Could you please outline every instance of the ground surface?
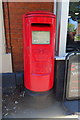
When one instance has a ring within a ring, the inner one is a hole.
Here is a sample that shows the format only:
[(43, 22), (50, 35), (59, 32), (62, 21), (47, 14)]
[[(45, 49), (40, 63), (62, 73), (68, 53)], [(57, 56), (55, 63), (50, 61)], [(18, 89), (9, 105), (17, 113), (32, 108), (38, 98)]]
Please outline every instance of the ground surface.
[(28, 95), (25, 91), (20, 92), (19, 90), (15, 90), (15, 91), (5, 94), (3, 94), (3, 111), (2, 109), (3, 114), (3, 118), (51, 118), (58, 117), (58, 118), (62, 116), (66, 116), (67, 112), (67, 110), (65, 109), (60, 101), (56, 100), (55, 95), (53, 93), (49, 95), (41, 96), (32, 96)]

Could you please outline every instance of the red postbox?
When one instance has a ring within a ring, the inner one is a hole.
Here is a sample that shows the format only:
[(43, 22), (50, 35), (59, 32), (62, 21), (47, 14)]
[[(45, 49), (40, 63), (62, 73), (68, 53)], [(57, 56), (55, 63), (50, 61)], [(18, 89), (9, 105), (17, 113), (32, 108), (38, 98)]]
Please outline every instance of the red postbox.
[(54, 83), (54, 63), (55, 45), (55, 29), (56, 19), (54, 14), (49, 12), (39, 11), (35, 12), (30, 12), (24, 15), (23, 18), (23, 27), (24, 45), (24, 84), (27, 89), (31, 91), (37, 92), (41, 92), (48, 91), (53, 87)]

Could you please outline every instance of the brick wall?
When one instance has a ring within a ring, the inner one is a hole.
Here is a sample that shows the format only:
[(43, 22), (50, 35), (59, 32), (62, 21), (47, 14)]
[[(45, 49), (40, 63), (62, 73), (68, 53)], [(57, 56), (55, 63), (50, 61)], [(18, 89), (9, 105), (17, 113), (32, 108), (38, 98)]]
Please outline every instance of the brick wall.
[(31, 3), (33, 2), (28, 3), (30, 2), (23, 2), (25, 3), (21, 2), (22, 3), (18, 2), (19, 3), (15, 2), (11, 2), (9, 3), (3, 3), (4, 17), (5, 28), (6, 38), (6, 51), (7, 53), (11, 52), (12, 54), (13, 72), (14, 71), (23, 71), (23, 43), (22, 28), (22, 15), (26, 13), (27, 12), (32, 11), (43, 10), (53, 12), (53, 5), (54, 7), (53, 3), (45, 2), (39, 3), (38, 1), (37, 3), (35, 2)]

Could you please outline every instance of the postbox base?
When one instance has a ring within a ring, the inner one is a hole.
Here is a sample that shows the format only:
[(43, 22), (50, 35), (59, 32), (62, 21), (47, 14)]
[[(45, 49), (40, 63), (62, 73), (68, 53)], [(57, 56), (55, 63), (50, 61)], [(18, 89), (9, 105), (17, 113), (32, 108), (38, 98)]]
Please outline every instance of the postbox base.
[(50, 91), (40, 92), (36, 92), (29, 90), (25, 88), (25, 90), (28, 95), (35, 96), (40, 96), (41, 95), (42, 96), (51, 94), (53, 91), (53, 89), (48, 90)]

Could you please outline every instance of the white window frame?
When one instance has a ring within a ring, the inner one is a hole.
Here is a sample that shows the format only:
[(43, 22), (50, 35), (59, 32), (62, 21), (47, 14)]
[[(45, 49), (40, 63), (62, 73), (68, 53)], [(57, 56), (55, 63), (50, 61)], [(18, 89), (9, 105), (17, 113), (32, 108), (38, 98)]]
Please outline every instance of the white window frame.
[(56, 45), (57, 57), (55, 58), (61, 58), (62, 59), (63, 57), (63, 60), (66, 54), (66, 48), (67, 34), (67, 28), (68, 20), (69, 6), (69, 0), (63, 1), (64, 0), (60, 0), (60, 2), (57, 2), (56, 7), (56, 13), (57, 11), (56, 16)]

